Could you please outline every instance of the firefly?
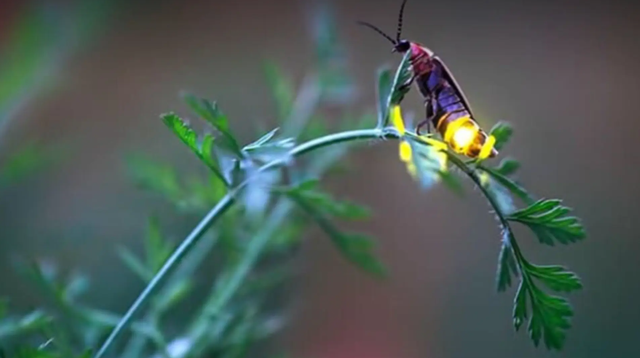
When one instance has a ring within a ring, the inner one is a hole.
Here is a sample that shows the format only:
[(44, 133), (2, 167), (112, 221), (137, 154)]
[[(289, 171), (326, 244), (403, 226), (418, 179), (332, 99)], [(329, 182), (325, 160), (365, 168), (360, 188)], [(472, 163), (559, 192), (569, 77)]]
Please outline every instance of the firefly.
[(385, 38), (393, 44), (392, 52), (404, 54), (410, 51), (410, 58), (411, 78), (401, 86), (408, 87), (415, 83), (424, 100), (426, 118), (416, 125), (416, 134), (420, 135), (421, 130), (425, 125), (429, 134), (432, 126), (454, 152), (473, 158), (494, 157), (499, 153), (493, 146), (495, 139), (487, 134), (477, 123), (467, 99), (451, 72), (438, 55), (424, 45), (401, 38), (404, 10), (407, 0), (403, 0), (398, 17), (397, 30), (395, 39), (388, 35), (377, 27), (367, 22), (358, 21), (358, 23), (370, 28)]

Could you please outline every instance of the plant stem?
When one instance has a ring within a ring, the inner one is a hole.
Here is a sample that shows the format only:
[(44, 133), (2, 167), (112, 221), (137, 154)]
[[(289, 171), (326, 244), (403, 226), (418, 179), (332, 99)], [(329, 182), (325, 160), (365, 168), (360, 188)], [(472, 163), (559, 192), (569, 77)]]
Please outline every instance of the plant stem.
[[(508, 240), (508, 244), (514, 254), (518, 264), (519, 269), (525, 281), (529, 279), (528, 274), (525, 267), (528, 263), (522, 253), (516, 240), (509, 222), (504, 215), (495, 199), (482, 183), (476, 172), (472, 169), (462, 160), (454, 154), (447, 152), (449, 160), (467, 175), (480, 189), (482, 193), (486, 198), (496, 214), (499, 220), (501, 225), (506, 232)], [(407, 131), (406, 136), (411, 138), (423, 145), (428, 145), (418, 136)]]
[(117, 337), (128, 325), (132, 320), (139, 309), (150, 299), (152, 294), (171, 273), (181, 260), (199, 240), (213, 223), (219, 217), (230, 208), (234, 201), (234, 195), (230, 192), (218, 202), (200, 222), (171, 255), (134, 302), (105, 341), (95, 356), (95, 358), (102, 357), (106, 351), (115, 341)]
[(274, 235), (280, 227), (283, 221), (288, 217), (292, 204), (287, 201), (280, 201), (273, 211), (266, 226), (260, 230), (258, 234), (251, 240), (246, 250), (242, 256), (242, 260), (236, 265), (231, 276), (226, 279), (223, 289), (219, 292), (216, 292), (203, 308), (198, 322), (193, 328), (189, 334), (193, 344), (196, 356), (199, 356), (209, 332), (207, 330), (209, 321), (219, 316), (223, 309), (236, 293), (258, 259), (265, 246)]
[[(228, 192), (209, 212), (175, 250), (134, 302), (107, 338), (94, 357), (99, 358), (103, 357), (107, 350), (114, 343), (116, 339), (131, 322), (135, 315), (150, 298), (155, 291), (170, 274), (216, 220), (232, 206), (237, 196), (248, 184), (252, 180), (260, 175), (256, 175), (249, 178)], [(374, 139), (399, 139), (399, 133), (394, 128), (374, 129), (368, 129), (348, 131), (333, 134), (314, 139), (294, 147), (285, 158), (272, 161), (259, 168), (257, 174), (287, 164), (289, 157), (297, 157), (315, 150), (340, 143)], [(262, 249), (263, 245), (257, 248), (256, 255)], [(238, 270), (245, 268), (241, 265)]]

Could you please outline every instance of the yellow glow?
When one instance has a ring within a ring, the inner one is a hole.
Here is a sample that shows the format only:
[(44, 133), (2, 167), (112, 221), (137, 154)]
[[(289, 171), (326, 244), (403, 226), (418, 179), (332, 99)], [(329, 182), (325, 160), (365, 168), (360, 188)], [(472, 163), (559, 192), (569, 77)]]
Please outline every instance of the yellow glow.
[(459, 127), (453, 135), (452, 141), (452, 145), (457, 148), (465, 149), (472, 143), (476, 136), (477, 132), (478, 131), (473, 128), (467, 127)]
[(478, 156), (478, 158), (482, 160), (488, 158), (492, 151), (493, 150), (496, 139), (493, 135), (490, 135), (487, 139), (482, 147), (480, 152)]
[[(433, 139), (426, 135), (419, 136), (423, 141), (431, 146), (430, 150), (436, 151), (435, 156), (438, 163), (440, 171), (446, 171), (448, 158), (446, 152), (445, 152), (449, 146), (444, 142)], [(398, 154), (401, 161), (405, 163), (407, 171), (413, 179), (418, 180), (418, 169), (413, 161), (413, 152), (410, 143), (404, 140), (401, 140), (399, 146), (399, 150)], [(402, 116), (400, 106), (395, 105), (390, 108), (390, 122), (398, 131), (401, 136), (407, 133)], [(463, 118), (463, 120), (459, 121), (459, 127), (469, 120)], [(437, 175), (434, 180), (438, 181)]]
[(435, 148), (436, 149), (443, 151), (447, 149), (448, 147), (449, 146), (445, 143), (425, 136), (421, 136), (421, 137), (425, 143), (429, 144)]
[[(410, 144), (405, 141), (401, 141), (399, 147), (399, 156), (402, 162), (406, 162), (407, 170), (411, 177), (415, 179), (417, 178), (417, 169), (415, 165), (412, 161), (412, 149)], [(400, 106), (395, 105), (390, 108), (390, 115), (391, 123), (398, 131), (402, 137), (406, 132)]]
[(457, 119), (452, 122), (448, 123), (443, 138), (446, 143), (451, 143), (452, 138), (459, 128), (465, 124), (465, 123), (470, 122), (470, 118), (468, 116), (464, 116)]
[(406, 131), (401, 113), (401, 111), (400, 106), (396, 105), (395, 105), (391, 108), (390, 112), (391, 120), (393, 126), (398, 130), (401, 135), (404, 135)]
[(410, 162), (412, 158), (412, 150), (410, 144), (404, 141), (400, 143), (399, 150), (399, 156), (402, 161), (406, 162)]

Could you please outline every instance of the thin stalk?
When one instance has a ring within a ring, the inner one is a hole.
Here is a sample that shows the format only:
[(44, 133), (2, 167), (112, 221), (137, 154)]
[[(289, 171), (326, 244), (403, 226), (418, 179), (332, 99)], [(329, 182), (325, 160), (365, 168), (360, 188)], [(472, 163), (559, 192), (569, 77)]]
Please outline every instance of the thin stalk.
[(486, 187), (482, 184), (480, 179), (476, 173), (465, 164), (458, 157), (450, 156), (451, 161), (468, 175), (473, 182), (477, 185), (492, 207), (500, 222), (502, 227), (506, 232), (509, 245), (517, 261), (520, 273), (525, 281), (530, 282), (531, 280), (526, 269), (528, 262), (525, 258), (516, 240), (509, 222), (500, 209), (494, 197), (489, 192)]
[[(228, 192), (200, 222), (172, 254), (134, 302), (107, 338), (93, 358), (101, 358), (115, 341), (122, 332), (131, 322), (135, 315), (150, 298), (155, 291), (171, 273), (210, 227), (218, 219), (233, 205), (238, 194), (258, 175), (254, 175)], [(341, 132), (317, 138), (301, 144), (293, 148), (285, 158), (272, 161), (259, 168), (257, 174), (286, 164), (289, 158), (294, 158), (315, 150), (340, 143), (374, 139), (399, 139), (399, 133), (393, 128), (382, 129), (376, 128)]]
[[(215, 245), (218, 240), (217, 236), (213, 236), (209, 235), (201, 238), (195, 250), (192, 250), (188, 260), (177, 270), (173, 276), (173, 280), (178, 281), (186, 277), (191, 277), (200, 264)], [(134, 332), (136, 333), (125, 346), (123, 357), (126, 358), (130, 357), (134, 358), (139, 357), (149, 336), (142, 332)], [(165, 312), (158, 312), (156, 308), (151, 308), (151, 312), (141, 321), (146, 322), (157, 322), (160, 318), (159, 316)], [(160, 351), (164, 350), (166, 353), (166, 346)], [(160, 296), (164, 293), (161, 291)]]
[(211, 300), (208, 301), (203, 308), (199, 320), (188, 335), (192, 340), (194, 351), (190, 356), (195, 353), (195, 357), (200, 354), (206, 339), (209, 337), (207, 332), (209, 320), (219, 316), (223, 309), (239, 289), (247, 276), (251, 271), (264, 248), (280, 227), (283, 221), (288, 217), (292, 204), (287, 201), (280, 201), (276, 207), (274, 208), (266, 227), (262, 229), (250, 242), (246, 250), (242, 256), (242, 260), (236, 265), (231, 275), (224, 284), (224, 288), (219, 292), (216, 291)]
[(102, 357), (118, 336), (131, 322), (134, 316), (151, 297), (154, 292), (160, 285), (171, 273), (183, 258), (187, 255), (190, 250), (198, 241), (215, 221), (219, 217), (230, 208), (234, 201), (234, 192), (230, 192), (218, 202), (176, 249), (134, 302), (105, 341), (95, 356), (95, 358)]
[[(493, 209), (499, 220), (501, 225), (506, 232), (508, 240), (508, 243), (517, 261), (521, 273), (525, 281), (529, 279), (528, 274), (525, 267), (528, 263), (522, 253), (516, 240), (509, 222), (503, 214), (497, 202), (482, 183), (476, 172), (468, 166), (466, 162), (461, 159), (454, 154), (447, 152), (448, 159), (462, 171), (478, 186), (482, 193), (486, 198)], [(412, 133), (407, 132), (406, 136), (415, 140), (415, 142), (425, 145), (430, 145), (423, 141), (420, 137)]]
[[(250, 242), (246, 250), (246, 254), (242, 256), (242, 260), (236, 265), (232, 274), (224, 283), (224, 288), (220, 290), (215, 288), (207, 302), (201, 311), (188, 336), (191, 337), (193, 349), (188, 356), (199, 356), (206, 341), (217, 339), (210, 333), (209, 322), (212, 318), (217, 317), (222, 313), (224, 308), (242, 288), (242, 284), (257, 262), (264, 247), (277, 231), (288, 216), (293, 207), (292, 203), (286, 199), (281, 199), (270, 213), (267, 223)], [(332, 147), (333, 152), (323, 153), (322, 157), (316, 159), (310, 165), (309, 174), (316, 176), (322, 172), (344, 153), (344, 148)], [(221, 325), (226, 325), (229, 321), (223, 321)], [(220, 333), (223, 329), (212, 330)]]

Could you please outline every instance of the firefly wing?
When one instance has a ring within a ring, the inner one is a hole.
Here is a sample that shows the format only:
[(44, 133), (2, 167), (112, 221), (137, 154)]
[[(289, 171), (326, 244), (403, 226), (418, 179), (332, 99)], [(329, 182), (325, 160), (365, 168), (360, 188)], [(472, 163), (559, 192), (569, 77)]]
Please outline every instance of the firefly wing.
[(446, 80), (451, 86), (462, 101), (465, 107), (473, 119), (474, 117), (471, 108), (467, 99), (462, 90), (453, 76), (451, 72), (445, 64), (437, 55), (433, 55), (432, 59), (436, 65), (441, 67), (443, 76)]

